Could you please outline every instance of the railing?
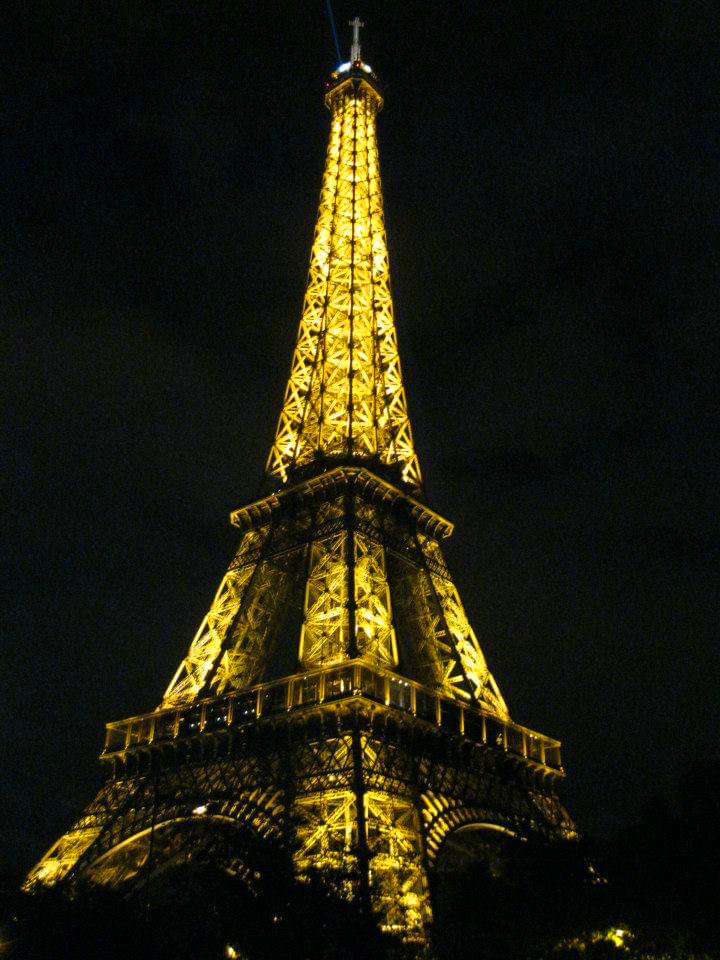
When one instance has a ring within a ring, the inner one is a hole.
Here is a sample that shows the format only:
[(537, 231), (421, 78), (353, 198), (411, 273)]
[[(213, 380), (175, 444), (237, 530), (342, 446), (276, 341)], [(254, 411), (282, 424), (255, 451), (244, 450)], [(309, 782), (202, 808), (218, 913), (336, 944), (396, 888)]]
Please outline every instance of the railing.
[(316, 706), (354, 697), (360, 697), (415, 716), (438, 727), (524, 758), (562, 773), (559, 742), (490, 713), (445, 697), (420, 684), (363, 662), (348, 661), (340, 665), (301, 674), (192, 704), (182, 708), (166, 710), (107, 724), (104, 758), (130, 749), (216, 731), (238, 728), (261, 717), (276, 715), (304, 707)]

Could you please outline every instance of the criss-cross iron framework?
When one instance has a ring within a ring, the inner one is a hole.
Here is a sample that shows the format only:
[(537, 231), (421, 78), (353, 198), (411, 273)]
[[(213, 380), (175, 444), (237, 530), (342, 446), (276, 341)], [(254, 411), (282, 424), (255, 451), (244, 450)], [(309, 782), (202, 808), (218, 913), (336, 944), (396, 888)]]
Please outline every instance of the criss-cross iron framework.
[(512, 722), (442, 557), (440, 544), (453, 527), (426, 505), (407, 412), (394, 323), (376, 139), (376, 116), (383, 103), (373, 71), (360, 59), (355, 21), (357, 56), (331, 75), (325, 101), (331, 113), (331, 129), (305, 299), (290, 376), (266, 471), (267, 495), (231, 516), (241, 533), (240, 545), (211, 606), (156, 711), (108, 725), (102, 760), (108, 765), (108, 782), (75, 825), (58, 840), (27, 877), (27, 887), (86, 879), (122, 888), (148, 881), (154, 871), (202, 852), (253, 883), (248, 851), (273, 842), (291, 851), (300, 877), (310, 869), (342, 871), (363, 904), (385, 928), (422, 942), (431, 914), (430, 880), (445, 838), (464, 828), (499, 830), (511, 836), (572, 836), (573, 827), (554, 790), (562, 771), (558, 742)]
[(360, 66), (341, 77), (325, 98), (332, 115), (331, 130), (300, 330), (274, 444), (267, 463), (267, 472), (285, 482), (298, 468), (317, 461), (319, 457), (354, 459), (393, 468), (403, 484), (418, 492), (421, 479), (409, 421), (396, 340), (376, 136), (376, 119), (383, 102), (372, 79)]

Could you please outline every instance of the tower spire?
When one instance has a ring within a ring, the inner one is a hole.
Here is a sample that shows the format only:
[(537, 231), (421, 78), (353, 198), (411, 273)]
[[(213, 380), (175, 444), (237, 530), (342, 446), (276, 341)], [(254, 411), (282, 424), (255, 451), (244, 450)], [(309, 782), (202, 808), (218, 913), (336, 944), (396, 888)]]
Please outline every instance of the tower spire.
[(359, 32), (361, 27), (364, 27), (364, 23), (360, 21), (359, 17), (357, 15), (349, 24), (353, 29), (353, 40), (351, 48), (350, 61), (354, 63), (361, 60), (361, 51), (359, 37)]
[(270, 481), (283, 486), (295, 479), (326, 467), (329, 462), (360, 463), (417, 494), (422, 492), (421, 476), (411, 430), (397, 347), (376, 133), (376, 117), (383, 104), (372, 68), (360, 61), (359, 30), (363, 23), (356, 17), (352, 23), (354, 33), (351, 60), (331, 75), (325, 99), (332, 120), (305, 295), (296, 348), (275, 437), (265, 470)]

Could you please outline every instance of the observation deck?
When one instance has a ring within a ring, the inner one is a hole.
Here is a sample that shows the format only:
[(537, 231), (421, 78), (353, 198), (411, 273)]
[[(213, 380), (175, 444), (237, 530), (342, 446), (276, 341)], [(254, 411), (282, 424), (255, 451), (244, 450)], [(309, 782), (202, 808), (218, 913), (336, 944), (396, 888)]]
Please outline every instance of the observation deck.
[(558, 777), (564, 776), (560, 753), (560, 742), (484, 710), (446, 697), (420, 684), (361, 660), (353, 660), (311, 672), (305, 672), (219, 697), (209, 698), (178, 709), (166, 709), (107, 724), (105, 746), (100, 759), (107, 761), (200, 737), (220, 736), (256, 722), (276, 720), (286, 715), (317, 711), (336, 711), (343, 706), (358, 710), (384, 711), (415, 720), (449, 735), (457, 736), (517, 758)]

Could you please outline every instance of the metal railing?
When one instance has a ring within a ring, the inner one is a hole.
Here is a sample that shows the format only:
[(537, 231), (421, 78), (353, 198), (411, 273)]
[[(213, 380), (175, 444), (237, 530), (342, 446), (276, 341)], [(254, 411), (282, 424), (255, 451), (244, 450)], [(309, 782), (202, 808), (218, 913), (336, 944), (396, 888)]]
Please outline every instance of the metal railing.
[(560, 742), (471, 705), (448, 698), (420, 684), (362, 661), (353, 660), (319, 670), (296, 675), (194, 703), (181, 708), (159, 710), (149, 714), (107, 724), (105, 746), (102, 756), (106, 758), (139, 747), (243, 726), (260, 718), (355, 697), (359, 697), (414, 716), (438, 727), (561, 772)]

